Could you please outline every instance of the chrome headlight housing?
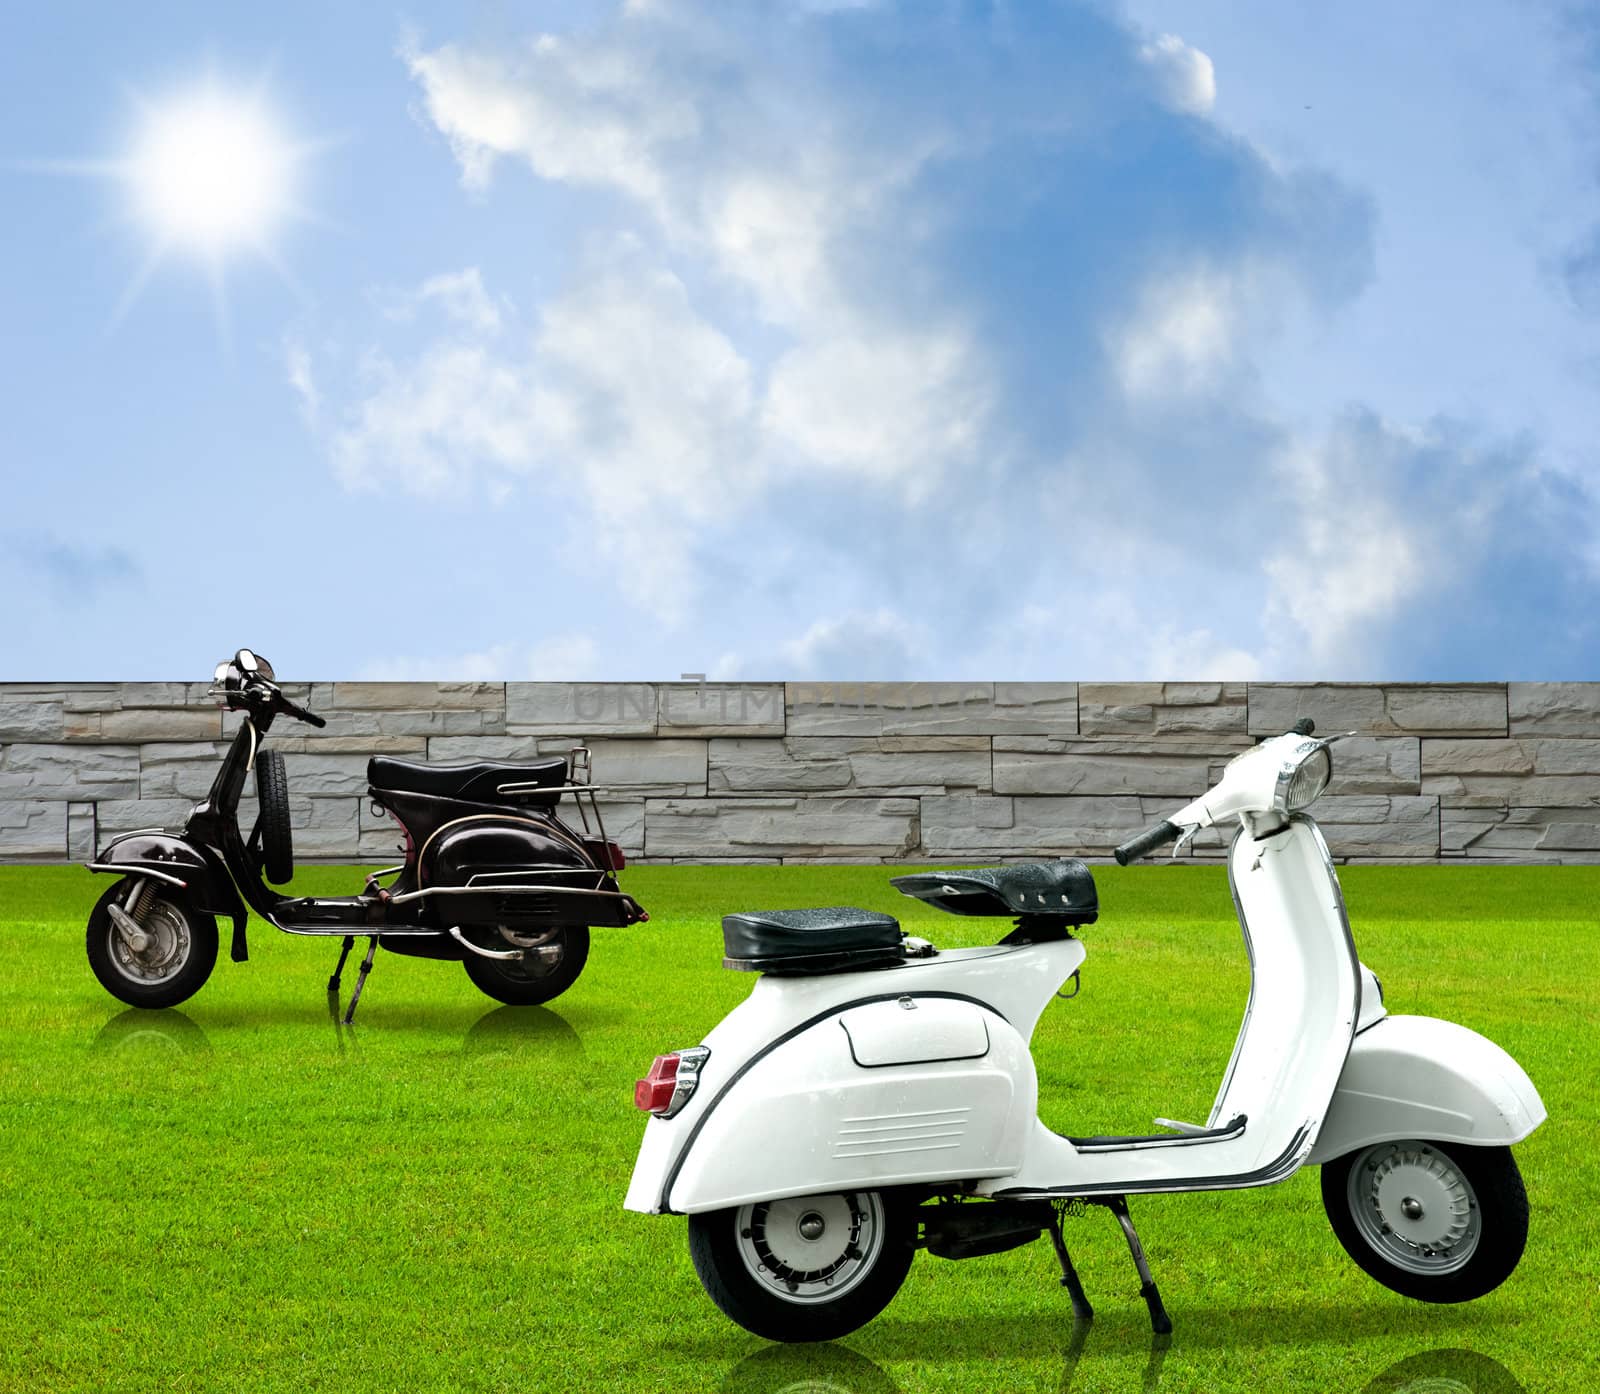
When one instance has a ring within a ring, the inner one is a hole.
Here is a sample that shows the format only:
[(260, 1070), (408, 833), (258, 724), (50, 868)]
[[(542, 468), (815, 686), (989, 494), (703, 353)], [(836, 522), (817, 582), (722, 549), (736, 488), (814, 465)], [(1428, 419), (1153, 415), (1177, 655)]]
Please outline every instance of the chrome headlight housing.
[(1281, 811), (1290, 813), (1305, 809), (1324, 792), (1331, 780), (1332, 766), (1331, 752), (1327, 741), (1306, 739), (1291, 751), (1281, 767), (1276, 784), (1275, 801)]

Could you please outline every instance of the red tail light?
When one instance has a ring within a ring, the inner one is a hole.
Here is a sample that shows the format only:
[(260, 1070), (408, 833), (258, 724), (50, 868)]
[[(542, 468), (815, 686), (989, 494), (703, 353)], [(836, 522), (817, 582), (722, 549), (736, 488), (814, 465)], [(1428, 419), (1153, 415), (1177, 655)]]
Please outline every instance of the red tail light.
[(590, 855), (599, 867), (617, 871), (625, 869), (627, 862), (626, 855), (617, 843), (594, 838), (584, 838), (585, 846)]
[(664, 1114), (671, 1106), (677, 1087), (677, 1076), (681, 1058), (677, 1052), (655, 1058), (646, 1077), (635, 1083), (634, 1100), (637, 1108), (655, 1114)]
[(671, 1118), (688, 1103), (698, 1084), (700, 1070), (711, 1052), (706, 1046), (696, 1046), (655, 1058), (646, 1077), (635, 1083), (634, 1099), (636, 1107), (658, 1117)]

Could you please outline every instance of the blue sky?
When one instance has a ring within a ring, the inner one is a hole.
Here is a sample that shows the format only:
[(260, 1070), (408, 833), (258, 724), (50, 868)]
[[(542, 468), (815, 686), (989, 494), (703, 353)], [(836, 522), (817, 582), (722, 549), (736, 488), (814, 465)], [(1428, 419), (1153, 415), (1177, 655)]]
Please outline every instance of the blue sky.
[[(1135, 0), (1125, 4), (620, 5), (12, 7), (0, 21), (0, 179), (8, 253), (0, 262), (0, 585), (0, 679), (197, 677), (242, 643), (297, 677), (670, 678), (689, 671), (748, 678), (1597, 678), (1600, 42), (1581, 11), (1541, 3), (1281, 5)], [(159, 132), (222, 141), (243, 111), (260, 137), (204, 178), (162, 159)]]

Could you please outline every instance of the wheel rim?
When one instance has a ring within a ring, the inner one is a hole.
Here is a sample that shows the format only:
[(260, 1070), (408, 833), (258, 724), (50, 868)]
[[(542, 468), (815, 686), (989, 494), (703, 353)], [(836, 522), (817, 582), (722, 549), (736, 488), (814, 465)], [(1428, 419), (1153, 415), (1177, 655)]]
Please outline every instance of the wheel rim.
[(150, 941), (142, 952), (134, 953), (113, 923), (107, 928), (109, 957), (124, 977), (140, 985), (155, 986), (169, 982), (181, 972), (189, 960), (192, 947), (192, 936), (188, 920), (181, 910), (166, 900), (150, 900), (140, 914), (139, 925)]
[(1350, 1170), (1347, 1187), (1349, 1206), (1359, 1233), (1380, 1256), (1400, 1269), (1417, 1275), (1438, 1276), (1458, 1270), (1470, 1260), (1481, 1238), (1481, 1212), (1471, 1182), (1449, 1156), (1433, 1145), (1415, 1140), (1376, 1145), (1359, 1156)]
[(884, 1203), (875, 1191), (782, 1199), (740, 1207), (736, 1219), (739, 1253), (748, 1271), (766, 1288), (790, 1303), (814, 1303), (836, 1299), (862, 1282), (872, 1270), (885, 1244)]

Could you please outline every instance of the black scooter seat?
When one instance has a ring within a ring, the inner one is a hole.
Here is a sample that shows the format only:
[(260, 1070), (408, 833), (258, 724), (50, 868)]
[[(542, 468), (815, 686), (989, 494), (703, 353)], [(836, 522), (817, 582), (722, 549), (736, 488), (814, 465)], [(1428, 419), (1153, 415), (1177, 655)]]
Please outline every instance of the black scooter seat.
[(503, 795), (499, 791), (501, 785), (535, 784), (543, 788), (563, 786), (567, 781), (567, 760), (561, 757), (521, 763), (491, 761), (463, 764), (434, 764), (411, 762), (380, 756), (369, 759), (367, 779), (374, 791), (390, 790), (474, 802), (503, 802), (521, 799), (527, 795)]
[(748, 912), (723, 917), (725, 966), (739, 970), (807, 975), (889, 965), (902, 961), (902, 934), (897, 920), (885, 914), (848, 907)]
[(1061, 859), (1056, 861), (987, 868), (926, 872), (891, 878), (891, 883), (901, 892), (954, 914), (988, 916), (1044, 916), (1077, 924), (1093, 922), (1098, 914), (1098, 897), (1091, 871), (1081, 860)]

